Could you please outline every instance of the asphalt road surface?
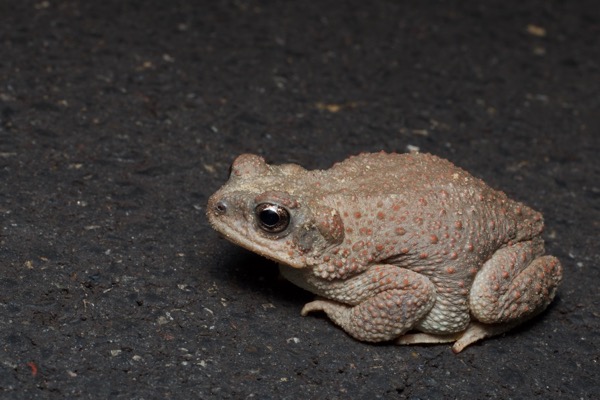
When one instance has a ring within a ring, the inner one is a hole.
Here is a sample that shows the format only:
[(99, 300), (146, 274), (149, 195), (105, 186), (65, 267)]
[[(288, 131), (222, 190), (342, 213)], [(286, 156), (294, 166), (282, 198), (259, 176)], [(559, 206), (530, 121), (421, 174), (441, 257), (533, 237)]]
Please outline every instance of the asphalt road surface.
[[(132, 1), (0, 1), (0, 397), (8, 399), (110, 398), (123, 399), (597, 399), (600, 395), (600, 295), (600, 155), (600, 9), (595, 1), (311, 1)], [(275, 264), (222, 240), (209, 226), (205, 216), (206, 199), (225, 182), (231, 161), (242, 152), (258, 153), (273, 162), (297, 162), (308, 168), (326, 168), (354, 153), (379, 150), (405, 152), (415, 148), (444, 157), (545, 214), (547, 252), (561, 258), (565, 278), (556, 299), (546, 312), (513, 332), (477, 344), (455, 356), (447, 345), (405, 347), (357, 342), (320, 315), (299, 316), (300, 308), (313, 296), (280, 279)]]

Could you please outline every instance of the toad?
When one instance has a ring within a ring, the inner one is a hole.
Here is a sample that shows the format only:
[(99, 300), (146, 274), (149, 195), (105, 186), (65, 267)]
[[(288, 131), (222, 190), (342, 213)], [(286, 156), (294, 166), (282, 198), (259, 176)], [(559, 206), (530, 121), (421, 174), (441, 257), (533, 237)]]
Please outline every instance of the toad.
[(502, 333), (542, 312), (553, 299), (562, 277), (562, 267), (557, 258), (544, 254), (543, 219), (541, 214), (495, 190), (450, 162), (432, 155), (415, 153), (403, 154), (374, 153), (353, 156), (327, 170), (307, 170), (296, 164), (268, 165), (260, 155), (242, 154), (232, 164), (229, 181), (208, 200), (207, 215), (212, 227), (234, 243), (279, 263), (282, 275), (291, 282), (317, 295), (317, 299), (303, 306), (302, 315), (320, 311), (355, 339), (369, 342), (392, 341), (399, 344), (454, 342), (452, 350), (457, 353), (478, 340)]

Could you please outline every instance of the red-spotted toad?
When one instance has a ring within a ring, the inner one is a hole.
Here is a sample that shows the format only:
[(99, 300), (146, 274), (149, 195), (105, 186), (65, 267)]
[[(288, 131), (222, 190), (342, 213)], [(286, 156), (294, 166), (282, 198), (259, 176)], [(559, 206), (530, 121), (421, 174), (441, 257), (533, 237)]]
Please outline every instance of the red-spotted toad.
[(279, 263), (283, 276), (295, 284), (318, 295), (318, 299), (305, 305), (301, 315), (323, 310), (330, 319), (356, 339), (373, 342), (393, 340), (400, 344), (454, 342), (453, 351), (458, 352), (479, 339), (503, 332), (543, 311), (554, 297), (562, 276), (561, 263), (553, 256), (544, 256), (543, 221), (541, 214), (495, 190), (450, 162), (428, 154), (378, 154), (360, 154), (334, 165), (331, 169), (309, 171), (295, 164), (269, 165), (260, 156), (243, 154), (234, 161), (228, 182), (209, 199), (207, 214), (213, 227), (233, 242)]

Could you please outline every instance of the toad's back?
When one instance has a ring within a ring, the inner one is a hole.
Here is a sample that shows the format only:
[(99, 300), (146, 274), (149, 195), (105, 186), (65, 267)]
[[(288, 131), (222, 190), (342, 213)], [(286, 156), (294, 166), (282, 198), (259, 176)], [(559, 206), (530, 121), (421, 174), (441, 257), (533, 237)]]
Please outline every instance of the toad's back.
[[(460, 217), (481, 223), (485, 221), (490, 226), (481, 228), (493, 235), (496, 230), (494, 241), (521, 240), (539, 235), (544, 227), (541, 215), (523, 204), (510, 199), (502, 192), (493, 189), (464, 170), (441, 158), (428, 154), (398, 154), (374, 153), (355, 156), (335, 165), (330, 170), (322, 171), (319, 189), (324, 197), (335, 202), (337, 206), (348, 209), (349, 213), (358, 212), (364, 215), (372, 211), (381, 216), (381, 210), (376, 210), (374, 199), (392, 206), (397, 211), (400, 207), (404, 213), (430, 222), (450, 219), (454, 222), (464, 224)], [(380, 230), (394, 227), (393, 223), (377, 223), (377, 219), (372, 221)], [(500, 234), (499, 228), (504, 228), (504, 232)]]

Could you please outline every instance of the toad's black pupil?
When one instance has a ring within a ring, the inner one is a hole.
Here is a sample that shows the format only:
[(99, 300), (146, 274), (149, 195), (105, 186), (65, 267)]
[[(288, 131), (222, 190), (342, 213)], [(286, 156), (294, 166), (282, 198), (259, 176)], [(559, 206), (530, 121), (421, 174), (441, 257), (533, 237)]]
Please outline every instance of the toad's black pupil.
[(255, 210), (258, 227), (269, 234), (280, 233), (286, 230), (290, 221), (290, 214), (286, 209), (278, 205), (270, 203), (262, 203), (257, 206)]
[(278, 213), (275, 211), (270, 209), (266, 209), (260, 212), (260, 216), (261, 222), (265, 224), (267, 226), (274, 226), (280, 221), (280, 217)]

